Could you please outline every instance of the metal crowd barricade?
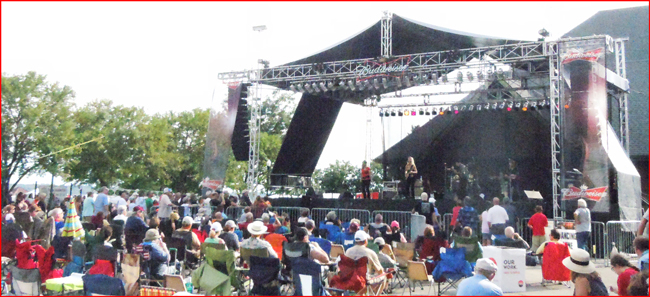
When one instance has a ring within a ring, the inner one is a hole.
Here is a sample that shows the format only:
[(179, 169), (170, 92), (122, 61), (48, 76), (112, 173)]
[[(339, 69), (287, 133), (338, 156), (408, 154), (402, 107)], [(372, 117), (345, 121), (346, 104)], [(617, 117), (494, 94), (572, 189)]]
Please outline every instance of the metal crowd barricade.
[(606, 251), (605, 253), (606, 246), (606, 242), (605, 225), (603, 222), (593, 221), (591, 223), (591, 236), (590, 240), (592, 247), (592, 255), (596, 260), (601, 258), (605, 264), (606, 262)]
[(532, 244), (532, 238), (533, 234), (532, 233), (532, 229), (528, 227), (528, 223), (530, 219), (529, 217), (527, 218), (519, 219), (518, 226), (517, 224), (518, 232), (523, 239), (527, 242)]
[(339, 217), (338, 210), (339, 209), (319, 208), (312, 208), (311, 211), (311, 219), (315, 221), (317, 226), (319, 226), (321, 222), (325, 221), (327, 213), (331, 211), (335, 211), (337, 213), (337, 217)]
[(617, 249), (620, 253), (633, 254), (635, 253), (633, 242), (636, 236), (636, 232), (633, 230), (637, 230), (640, 223), (640, 221), (610, 221), (606, 223), (606, 235), (604, 244), (606, 256), (605, 259), (605, 264), (609, 267), (609, 258), (612, 248), (612, 244), (616, 244)]
[(397, 221), (400, 225), (402, 232), (406, 238), (410, 241), (411, 234), (410, 233), (410, 229), (411, 217), (412, 213), (407, 211), (387, 211), (377, 210), (373, 211), (372, 215), (373, 221), (376, 214), (381, 214), (383, 218), (383, 222), (389, 225), (393, 221)]
[(231, 220), (235, 221), (237, 223), (242, 214), (243, 214), (244, 210), (245, 207), (237, 206), (229, 206), (224, 212), (230, 221)]
[(291, 225), (291, 226), (295, 226), (300, 215), (304, 210), (309, 211), (309, 209), (308, 208), (298, 207), (270, 207), (269, 210), (281, 215), (285, 213), (289, 216), (289, 221)]
[(361, 209), (337, 209), (337, 215), (339, 219), (343, 222), (349, 222), (350, 220), (355, 218), (359, 220), (362, 226), (362, 227), (367, 224), (371, 222), (371, 215), (370, 211)]

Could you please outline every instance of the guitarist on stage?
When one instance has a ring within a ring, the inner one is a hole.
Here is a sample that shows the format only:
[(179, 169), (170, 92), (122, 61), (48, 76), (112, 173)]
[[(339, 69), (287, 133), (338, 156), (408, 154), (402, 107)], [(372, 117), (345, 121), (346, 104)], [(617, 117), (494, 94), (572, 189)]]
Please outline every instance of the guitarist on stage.
[(414, 199), (415, 197), (415, 190), (414, 192), (416, 176), (418, 172), (417, 169), (416, 164), (415, 166), (413, 157), (408, 157), (407, 163), (405, 167), (405, 175), (407, 186), (407, 198), (411, 198)]

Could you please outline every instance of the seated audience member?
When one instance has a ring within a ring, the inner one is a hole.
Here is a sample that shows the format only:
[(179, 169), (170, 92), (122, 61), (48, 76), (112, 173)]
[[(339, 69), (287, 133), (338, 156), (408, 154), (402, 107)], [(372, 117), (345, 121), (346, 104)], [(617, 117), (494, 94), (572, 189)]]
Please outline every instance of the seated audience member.
[(246, 221), (243, 223), (239, 224), (239, 229), (242, 230), (244, 239), (248, 239), (250, 236), (250, 234), (248, 232), (248, 225), (254, 222), (254, 217), (253, 213), (249, 213), (251, 212), (247, 213), (246, 214)]
[(641, 237), (636, 237), (633, 243), (636, 253), (639, 257), (638, 264), (638, 268), (641, 270), (648, 270), (649, 266), (649, 257), (648, 253), (649, 245), (649, 238), (644, 236), (639, 236)]
[(611, 268), (618, 276), (617, 283), (617, 287), (610, 286), (610, 291), (616, 293), (620, 296), (629, 296), (627, 289), (629, 287), (632, 276), (638, 273), (639, 269), (634, 266), (626, 259), (620, 254), (617, 254), (612, 256), (610, 260)]
[(149, 267), (151, 268), (151, 274), (153, 279), (162, 279), (164, 274), (167, 272), (167, 267), (166, 263), (170, 260), (170, 254), (165, 243), (162, 240), (158, 230), (156, 229), (149, 229), (146, 233), (143, 244), (145, 246), (150, 246), (151, 250)]
[(279, 257), (273, 248), (270, 243), (261, 238), (261, 236), (267, 234), (267, 227), (263, 223), (259, 221), (251, 222), (247, 227), (248, 231), (251, 235), (250, 238), (244, 240), (241, 245), (241, 248), (254, 249), (264, 248), (268, 249), (270, 257), (277, 258)]
[(458, 286), (457, 295), (460, 296), (503, 296), (502, 290), (495, 284), (491, 282), (494, 278), (498, 269), (497, 265), (490, 259), (485, 258), (477, 259), (476, 265), (474, 269), (475, 273), (472, 277), (462, 280)]
[(609, 296), (607, 289), (599, 275), (596, 271), (595, 265), (590, 260), (590, 256), (588, 252), (582, 249), (574, 249), (569, 252), (571, 252), (571, 256), (564, 259), (562, 263), (565, 267), (571, 271), (571, 279), (575, 286), (573, 296)]
[(48, 213), (48, 217), (52, 219), (53, 219), (55, 227), (56, 232), (57, 236), (62, 230), (65, 224), (64, 214), (62, 209), (60, 208), (54, 208)]
[(195, 257), (193, 260), (192, 258), (188, 261), (195, 262), (199, 258), (200, 252), (200, 247), (201, 243), (198, 237), (192, 230), (192, 226), (194, 222), (192, 218), (188, 216), (185, 216), (182, 221), (181, 227), (173, 232), (171, 236), (173, 238), (179, 238), (185, 241), (186, 248), (186, 252)]
[(125, 235), (126, 233), (137, 234), (145, 234), (149, 228), (144, 221), (144, 208), (140, 206), (134, 206), (132, 215), (127, 219), (124, 228)]
[(630, 284), (627, 291), (628, 291), (629, 296), (648, 296), (649, 290), (649, 282), (648, 284), (649, 276), (648, 269), (645, 269), (632, 277)]
[(465, 247), (466, 251), (465, 257), (467, 261), (471, 263), (475, 263), (479, 259), (483, 257), (483, 248), (477, 236), (473, 235), (470, 227), (467, 226), (462, 229), (460, 236), (454, 236), (454, 240), (450, 246), (452, 248), (458, 247), (457, 248)]
[(96, 229), (101, 229), (104, 225), (108, 225), (107, 221), (105, 224), (105, 220), (104, 213), (101, 211), (99, 212), (91, 218), (91, 223), (94, 224)]
[(111, 243), (115, 240), (112, 238), (113, 232), (113, 230), (111, 226), (105, 226), (101, 229), (100, 233), (104, 241), (104, 246), (108, 247), (113, 248), (113, 244)]
[(250, 206), (246, 206), (244, 209), (244, 213), (242, 214), (238, 220), (238, 223), (245, 223), (247, 221), (246, 217), (248, 213), (251, 213), (251, 208)]
[[(211, 224), (211, 227), (209, 235), (209, 238), (205, 239), (205, 243), (226, 244), (224, 240), (223, 239), (219, 237), (223, 229), (222, 228), (221, 224), (219, 222), (215, 222)], [(227, 245), (226, 248), (227, 250)]]
[(14, 223), (15, 222), (15, 218), (13, 214), (15, 213), (16, 209), (17, 208), (13, 205), (7, 205), (3, 210), (3, 223), (6, 224)]
[(448, 246), (448, 242), (441, 236), (437, 236), (437, 233), (436, 233), (431, 225), (427, 225), (424, 230), (424, 234), (422, 236), (418, 236), (415, 241), (415, 250), (419, 251), (421, 250), (425, 240), (429, 240), (438, 241), (440, 242), (440, 246), (446, 247)]
[(235, 234), (235, 230), (236, 226), (235, 222), (231, 220), (229, 220), (225, 223), (224, 227), (224, 231), (219, 237), (224, 240), (224, 241), (226, 245), (229, 250), (238, 251), (239, 251), (239, 237)]
[(384, 253), (384, 248), (386, 244), (385, 240), (383, 238), (379, 237), (374, 240), (374, 241), (377, 245), (379, 249), (379, 253), (377, 253), (378, 258), (381, 265), (385, 268), (391, 268), (395, 267), (396, 263), (394, 256), (390, 255)]
[(388, 225), (383, 222), (383, 217), (380, 213), (375, 216), (375, 221), (367, 226), (366, 229), (371, 238), (384, 237), (390, 228)]
[(114, 222), (118, 221), (122, 221), (122, 223), (125, 223), (128, 218), (126, 215), (127, 213), (127, 206), (125, 205), (119, 205), (117, 208), (117, 215), (111, 220)]
[(296, 230), (296, 234), (294, 238), (295, 242), (302, 242), (309, 243), (310, 252), (309, 254), (309, 258), (317, 261), (321, 263), (329, 263), (329, 257), (325, 251), (315, 242), (311, 242), (309, 239), (309, 232), (305, 227), (301, 227)]
[(338, 219), (335, 212), (333, 211), (331, 211), (327, 213), (326, 217), (325, 224), (338, 226), (340, 227), (341, 225), (341, 223)]
[(282, 234), (290, 233), (290, 232), (289, 228), (285, 226), (286, 222), (286, 218), (283, 216), (279, 216), (277, 217), (276, 218), (277, 226), (275, 232), (275, 233)]
[(303, 210), (300, 215), (300, 216), (297, 221), (299, 227), (304, 225), (309, 218), (309, 210)]
[(367, 247), (368, 241), (370, 238), (368, 234), (364, 231), (360, 230), (355, 233), (354, 240), (356, 241), (354, 246), (345, 251), (345, 256), (346, 256), (354, 260), (357, 260), (363, 257), (368, 257), (368, 273), (383, 274), (383, 268), (380, 263), (377, 254), (373, 251)]
[(510, 227), (506, 227), (504, 232), (506, 237), (505, 239), (495, 239), (495, 246), (504, 246), (516, 248), (526, 249), (526, 250), (530, 248), (527, 242), (520, 237), (518, 233), (515, 233), (514, 228)]
[(270, 221), (270, 215), (267, 213), (265, 213), (261, 216), (263, 224), (267, 227), (267, 232), (270, 233), (275, 233), (275, 229), (274, 224), (271, 224)]
[(462, 233), (462, 228), (469, 227), (473, 230), (478, 230), (479, 224), (479, 216), (477, 212), (471, 205), (471, 200), (468, 196), (463, 201), (463, 207), (459, 211), (457, 220), (456, 225), (460, 228)]
[(392, 245), (392, 242), (399, 242), (406, 243), (407, 241), (405, 237), (400, 228), (399, 222), (395, 221), (392, 221), (391, 224), (389, 232), (388, 231), (385, 237), (384, 237), (388, 245)]
[(357, 231), (359, 231), (360, 226), (358, 222), (358, 220), (353, 219), (350, 223), (349, 228), (339, 236), (339, 240), (338, 244), (339, 244), (343, 245), (346, 250), (354, 245), (354, 236)]
[(555, 229), (552, 229), (550, 233), (550, 240), (545, 242), (541, 244), (537, 250), (535, 252), (536, 254), (541, 255), (542, 255), (544, 251), (547, 244), (547, 243), (552, 242), (559, 242), (561, 234)]

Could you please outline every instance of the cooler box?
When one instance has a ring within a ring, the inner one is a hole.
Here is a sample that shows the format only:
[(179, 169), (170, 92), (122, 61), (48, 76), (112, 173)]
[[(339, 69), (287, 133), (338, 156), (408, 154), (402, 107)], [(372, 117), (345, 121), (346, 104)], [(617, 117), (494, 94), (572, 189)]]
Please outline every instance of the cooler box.
[(504, 293), (522, 292), (526, 291), (525, 267), (526, 250), (506, 247), (485, 246), (487, 247), (483, 247), (483, 257), (486, 258), (492, 259), (497, 263), (498, 269), (495, 278), (491, 281), (500, 287)]

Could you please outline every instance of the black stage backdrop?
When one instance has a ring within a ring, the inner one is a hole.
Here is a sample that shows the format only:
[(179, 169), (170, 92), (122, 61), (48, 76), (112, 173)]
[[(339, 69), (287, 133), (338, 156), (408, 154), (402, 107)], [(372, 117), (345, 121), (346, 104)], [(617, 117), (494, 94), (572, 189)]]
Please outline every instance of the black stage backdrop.
[(317, 164), (343, 103), (343, 101), (332, 99), (306, 93), (303, 93), (302, 97), (296, 109), (295, 114), (289, 127), (272, 171), (271, 183), (275, 185), (281, 184), (280, 178), (287, 175), (311, 176)]

